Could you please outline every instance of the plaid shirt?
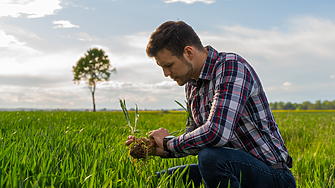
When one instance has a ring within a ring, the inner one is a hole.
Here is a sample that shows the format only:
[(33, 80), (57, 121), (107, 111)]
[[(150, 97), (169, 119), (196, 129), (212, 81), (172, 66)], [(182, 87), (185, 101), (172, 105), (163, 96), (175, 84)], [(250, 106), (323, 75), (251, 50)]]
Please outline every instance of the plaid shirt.
[(220, 53), (210, 46), (207, 47), (209, 52), (206, 61), (203, 66), (198, 80), (191, 80), (185, 86), (186, 98), (189, 105), (194, 122), (189, 120), (187, 124), (186, 133), (171, 140), (169, 146), (170, 150), (177, 155), (183, 156), (186, 154), (197, 154), (203, 147), (229, 147), (244, 151), (264, 162), (270, 166), (279, 162), (285, 162), (290, 167), (292, 167), (292, 160), (284, 144), (279, 130), (274, 118), (261, 83), (256, 73), (249, 63), (239, 55), (232, 53)]

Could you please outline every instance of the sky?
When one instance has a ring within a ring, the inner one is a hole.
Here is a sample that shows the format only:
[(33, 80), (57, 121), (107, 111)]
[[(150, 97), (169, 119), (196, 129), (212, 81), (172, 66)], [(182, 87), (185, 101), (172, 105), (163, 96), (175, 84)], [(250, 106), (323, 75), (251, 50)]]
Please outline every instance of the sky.
[(0, 0), (0, 108), (73, 109), (92, 109), (92, 99), (91, 94), (84, 81), (78, 84), (73, 83), (72, 67), (91, 48), (103, 49), (109, 57), (112, 67), (116, 67), (116, 74), (112, 74), (108, 82), (99, 83), (96, 90), (96, 109), (120, 109), (118, 99), (125, 99), (129, 108), (134, 107), (136, 103), (140, 109), (174, 109), (179, 107), (173, 100), (185, 101), (184, 87), (179, 86), (172, 80), (164, 75), (153, 59), (147, 57), (145, 50), (151, 34), (160, 24), (170, 20), (181, 20), (191, 25), (198, 34), (204, 46), (209, 45), (222, 52), (233, 52), (242, 56), (254, 67), (260, 78), (269, 102), (292, 102), (301, 103), (305, 101), (327, 100), (331, 101), (335, 100), (335, 1), (331, 0), (310, 1), (306, 0), (182, 0)]

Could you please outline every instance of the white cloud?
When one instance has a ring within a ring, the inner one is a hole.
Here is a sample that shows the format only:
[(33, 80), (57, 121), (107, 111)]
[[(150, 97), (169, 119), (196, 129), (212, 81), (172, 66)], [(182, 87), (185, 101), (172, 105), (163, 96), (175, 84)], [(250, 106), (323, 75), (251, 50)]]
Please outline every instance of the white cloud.
[(294, 89), (290, 86), (294, 85), (290, 82), (284, 82), (280, 88), (280, 89), (278, 88), (276, 88), (277, 91), (281, 89), (283, 90), (285, 92), (292, 92), (293, 90)]
[[(325, 19), (309, 17), (301, 17), (290, 20), (285, 28), (276, 28), (268, 30), (263, 30), (246, 27), (240, 25), (230, 26), (217, 26), (223, 29), (221, 34), (207, 32), (199, 33), (199, 35), (205, 45), (210, 44), (219, 51), (228, 52), (234, 52), (239, 54), (243, 57), (254, 67), (260, 78), (265, 88), (269, 98), (273, 101), (288, 100), (308, 100), (317, 98), (328, 99), (325, 97), (330, 97), (330, 93), (335, 93), (333, 84), (329, 78), (316, 75), (333, 75), (335, 55), (334, 51), (335, 47), (335, 23), (329, 20)], [(303, 91), (307, 88), (316, 91), (322, 90), (322, 93), (313, 92), (307, 93)], [(321, 66), (315, 66), (317, 62)], [(324, 86), (319, 86), (322, 82)], [(290, 80), (293, 82), (286, 82)]]
[(269, 87), (265, 87), (265, 91), (270, 102), (288, 101), (292, 102), (296, 102), (300, 103), (304, 101), (308, 101), (325, 100), (333, 100), (333, 93), (335, 92), (333, 88), (335, 88), (335, 83), (302, 83), (300, 84), (294, 84), (294, 87), (285, 87), (281, 85), (273, 85)]
[(59, 0), (2, 0), (0, 3), (0, 17), (10, 16), (13, 17), (20, 17), (22, 13), (23, 14), (27, 14), (29, 19), (30, 18), (36, 18), (43, 17), (47, 15), (51, 15), (55, 13), (55, 11), (60, 9), (62, 8), (60, 5), (61, 1)]
[(334, 78), (335, 78), (335, 75), (332, 75), (329, 77)]
[(8, 47), (10, 45), (24, 45), (24, 43), (18, 41), (15, 37), (11, 35), (7, 35), (5, 32), (0, 30), (0, 47)]
[(283, 83), (283, 86), (289, 87), (287, 86), (292, 86), (292, 83), (288, 82), (284, 82), (286, 83)]
[(90, 41), (92, 40), (88, 40), (83, 38), (78, 38), (77, 40), (85, 42), (86, 41)]
[(57, 28), (80, 28), (78, 27), (80, 26), (76, 25), (73, 24), (69, 22), (71, 21), (64, 20), (60, 20), (56, 21), (53, 21), (53, 24), (57, 25), (53, 27), (54, 29)]
[(83, 91), (79, 86), (75, 86), (70, 83), (65, 85), (59, 86), (55, 86), (52, 88), (30, 87), (22, 87), (18, 86), (12, 87), (4, 86), (0, 86), (1, 91), (0, 102), (2, 99), (2, 103), (10, 104), (11, 108), (69, 108), (73, 107), (74, 102), (79, 98), (81, 102), (85, 101), (90, 102), (89, 100), (85, 100), (85, 97), (82, 97)]
[(206, 4), (210, 4), (216, 2), (215, 0), (167, 0), (163, 2), (168, 3), (182, 2), (188, 4), (192, 4), (196, 2), (202, 2)]
[(88, 33), (81, 32), (76, 35), (78, 36), (77, 40), (87, 42), (92, 42), (92, 41), (96, 43), (101, 43), (105, 41), (105, 40), (100, 38), (93, 35), (88, 34)]
[(26, 29), (19, 27), (11, 25), (9, 25), (1, 23), (1, 30), (7, 34), (9, 34), (15, 36), (15, 38), (27, 38), (35, 40), (35, 39), (40, 40), (41, 40), (40, 36), (32, 32), (27, 29)]
[[(327, 58), (334, 59), (335, 55), (332, 50), (335, 48), (335, 24), (329, 20), (306, 17), (304, 18), (294, 19), (289, 22), (288, 31), (284, 32), (277, 29), (269, 30), (260, 30), (237, 25), (235, 26), (220, 26), (223, 30), (222, 34), (205, 33), (199, 34), (205, 44), (211, 44), (219, 50), (222, 51), (231, 51), (241, 53), (242, 56), (257, 59), (262, 58), (265, 64), (264, 58), (269, 62), (278, 63), (276, 66), (288, 66), (305, 65), (314, 63), (310, 58), (311, 56), (315, 58), (323, 59)], [(253, 63), (261, 62), (259, 60)]]
[(68, 2), (63, 3), (66, 5), (71, 5), (73, 7), (78, 8), (82, 8), (86, 10), (93, 9), (91, 10), (96, 10), (96, 8), (94, 7), (92, 8), (88, 7), (78, 4), (76, 4), (73, 2), (68, 1)]
[[(85, 108), (91, 109), (92, 105), (92, 101), (91, 94), (84, 83), (79, 84), (81, 85), (74, 84), (69, 80), (58, 85), (38, 86), (25, 85), (17, 86), (4, 86), (0, 85), (0, 104), (2, 107), (21, 108), (23, 107), (28, 108)], [(159, 109), (163, 108), (167, 109), (180, 108), (173, 102), (174, 100), (183, 101), (184, 99), (184, 91), (183, 87), (179, 87), (176, 83), (170, 82), (163, 82), (155, 84), (136, 83), (128, 82), (111, 81), (98, 84), (97, 89), (95, 94), (95, 98), (97, 109), (108, 108), (119, 109), (118, 99), (126, 99), (128, 107), (133, 107), (136, 102), (140, 109), (148, 108), (153, 109)], [(164, 94), (169, 93), (169, 96)]]
[[(18, 57), (14, 56), (12, 57), (2, 58), (0, 62), (0, 66), (5, 68), (0, 70), (0, 74), (5, 75), (44, 75), (59, 76), (71, 74), (72, 67), (76, 62), (79, 58), (80, 53), (76, 51), (71, 51), (53, 54), (44, 53), (36, 51), (30, 52), (26, 49), (21, 50), (27, 53), (22, 57)], [(13, 49), (13, 53), (18, 52), (18, 48)], [(11, 63), (5, 63), (9, 61)]]
[(151, 32), (139, 32), (141, 33), (136, 33), (132, 35), (128, 35), (124, 37), (126, 44), (132, 47), (134, 47), (142, 51), (145, 49), (149, 41), (150, 33)]
[(110, 88), (108, 87), (117, 88), (137, 88), (140, 90), (152, 90), (156, 87), (155, 91), (159, 90), (159, 88), (162, 89), (164, 89), (176, 86), (176, 83), (173, 81), (164, 81), (152, 84), (142, 83), (144, 82), (139, 83), (131, 82), (115, 81), (111, 80), (110, 82), (106, 82), (102, 83), (100, 87), (103, 88)]
[[(4, 74), (8, 74), (12, 71), (18, 70), (17, 69), (17, 67), (13, 66), (13, 68), (12, 65), (18, 63), (17, 65), (20, 65), (20, 63), (24, 62), (27, 58), (32, 57), (40, 53), (39, 51), (27, 46), (25, 42), (23, 42), (19, 41), (16, 37), (12, 35), (8, 35), (3, 31), (0, 30), (0, 48), (4, 48), (0, 50), (0, 64), (3, 68), (0, 71), (0, 75), (2, 71)], [(12, 68), (13, 69), (9, 69), (9, 67), (12, 67)]]

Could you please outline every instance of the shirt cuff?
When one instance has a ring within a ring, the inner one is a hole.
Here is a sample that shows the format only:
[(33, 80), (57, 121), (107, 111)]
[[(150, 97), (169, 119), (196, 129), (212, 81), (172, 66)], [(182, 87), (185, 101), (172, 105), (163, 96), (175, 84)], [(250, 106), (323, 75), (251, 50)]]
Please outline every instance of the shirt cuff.
[(181, 151), (179, 151), (178, 145), (178, 141), (179, 137), (174, 137), (176, 138), (171, 139), (169, 142), (168, 146), (167, 146), (169, 150), (173, 152), (174, 153), (184, 153)]

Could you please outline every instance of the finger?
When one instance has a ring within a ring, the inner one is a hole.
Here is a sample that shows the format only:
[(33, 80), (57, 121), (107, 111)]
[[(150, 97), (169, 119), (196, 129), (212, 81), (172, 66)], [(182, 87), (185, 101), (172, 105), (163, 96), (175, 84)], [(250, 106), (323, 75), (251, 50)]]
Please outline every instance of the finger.
[(140, 139), (146, 142), (149, 140), (145, 137), (143, 137)]
[(127, 146), (128, 146), (135, 141), (132, 139), (130, 139), (126, 141), (125, 144)]
[(129, 135), (128, 138), (128, 140), (133, 139), (135, 139), (135, 136), (131, 135)]
[(154, 136), (152, 135), (156, 132), (154, 131), (150, 131), (149, 133), (149, 137)]
[(157, 147), (157, 145), (154, 139), (149, 139), (149, 145), (151, 145), (153, 147)]
[(150, 134), (149, 137), (149, 141), (154, 141), (154, 139), (153, 134)]
[(126, 146), (129, 146), (132, 142), (129, 140), (128, 139), (125, 143)]
[(157, 147), (157, 146), (156, 142), (152, 141), (150, 141), (149, 144), (150, 145), (153, 147)]
[(156, 146), (156, 143), (153, 137), (151, 137), (153, 136), (149, 137), (149, 144), (154, 147)]

